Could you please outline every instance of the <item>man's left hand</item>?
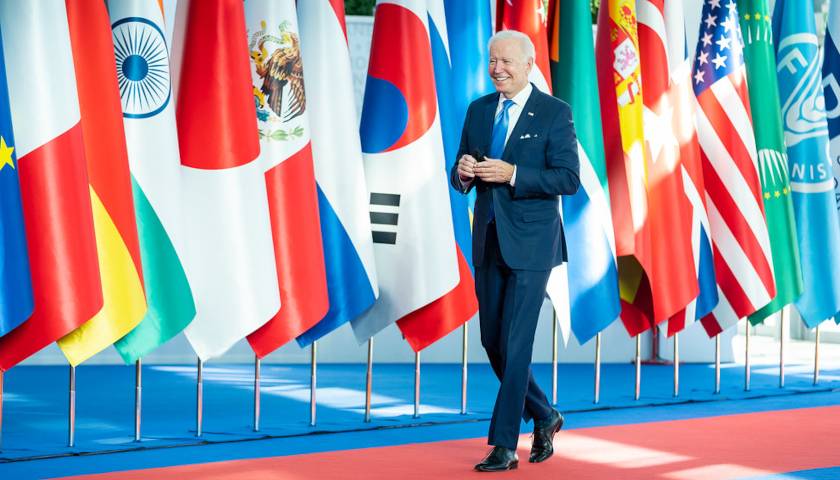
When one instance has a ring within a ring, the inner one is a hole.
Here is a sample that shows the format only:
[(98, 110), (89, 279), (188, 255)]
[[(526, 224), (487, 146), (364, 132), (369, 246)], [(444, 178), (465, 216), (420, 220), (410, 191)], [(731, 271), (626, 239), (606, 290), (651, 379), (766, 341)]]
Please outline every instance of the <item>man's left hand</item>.
[(496, 183), (509, 183), (512, 177), (514, 170), (514, 166), (502, 160), (493, 159), (487, 159), (474, 165), (474, 172), (476, 176), (485, 182)]

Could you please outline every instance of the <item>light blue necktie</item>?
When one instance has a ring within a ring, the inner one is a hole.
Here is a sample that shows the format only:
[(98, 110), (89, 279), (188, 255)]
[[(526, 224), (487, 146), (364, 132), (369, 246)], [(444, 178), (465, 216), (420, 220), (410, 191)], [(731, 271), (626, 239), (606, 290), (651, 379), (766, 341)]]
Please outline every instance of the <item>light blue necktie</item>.
[[(504, 151), (505, 144), (509, 123), (509, 110), (514, 104), (513, 100), (507, 99), (503, 102), (503, 107), (495, 119), (491, 138), (491, 142), (488, 157), (495, 159), (500, 159)], [(495, 220), (494, 206), (491, 198), (490, 208), (489, 211), (488, 222)]]

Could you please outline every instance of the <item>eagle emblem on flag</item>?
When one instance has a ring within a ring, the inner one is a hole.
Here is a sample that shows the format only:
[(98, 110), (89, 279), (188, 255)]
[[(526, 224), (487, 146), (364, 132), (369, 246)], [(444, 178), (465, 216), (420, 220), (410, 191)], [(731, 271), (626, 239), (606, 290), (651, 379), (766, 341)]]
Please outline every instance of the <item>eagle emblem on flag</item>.
[[(266, 22), (262, 22), (260, 30), (251, 35), (249, 45), (250, 55), (253, 60), (257, 75), (262, 81), (260, 86), (255, 85), (253, 90), (259, 121), (288, 123), (303, 114), (306, 108), (306, 103), (300, 47), (298, 35), (289, 29), (286, 21), (278, 26), (276, 34), (267, 32)], [(289, 130), (277, 129), (266, 131), (261, 128), (260, 135), (275, 140), (286, 140), (292, 137), (299, 137), (303, 135), (303, 127), (297, 127)]]

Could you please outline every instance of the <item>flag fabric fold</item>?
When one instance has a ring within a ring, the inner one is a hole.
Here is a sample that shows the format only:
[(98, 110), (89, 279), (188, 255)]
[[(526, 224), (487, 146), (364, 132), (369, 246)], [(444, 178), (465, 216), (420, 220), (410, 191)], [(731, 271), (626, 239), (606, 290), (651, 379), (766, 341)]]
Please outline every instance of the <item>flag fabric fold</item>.
[(834, 182), (828, 150), (828, 133), (822, 77), (820, 73), (821, 61), (812, 2), (777, 0), (773, 16), (773, 39), (775, 44), (779, 94), (782, 102), (781, 114), (784, 121), (785, 142), (787, 146), (791, 189), (804, 287), (795, 304), (805, 325), (811, 328), (840, 312), (840, 224), (833, 190)]
[[(838, 214), (840, 214), (840, 2), (831, 2), (826, 23), (827, 27), (823, 46), (822, 82), (824, 90), (824, 100), (828, 126), (829, 146), (829, 152), (835, 180), (835, 198), (838, 202)], [(840, 315), (835, 315), (835, 322), (840, 324)]]
[(317, 191), (310, 134), (307, 94), (304, 84), (305, 72), (301, 56), (300, 38), (294, 1), (247, 0), (245, 7), (252, 70), (251, 75), (257, 111), (261, 152), (260, 160), (264, 166), (275, 257), (282, 308), (272, 319), (247, 338), (258, 357), (263, 357), (311, 328), (327, 314), (329, 305)]
[(620, 294), (622, 305), (621, 318), (628, 333), (633, 337), (653, 326), (656, 311), (651, 289), (652, 253), (650, 228), (648, 220), (648, 179), (650, 167), (644, 143), (642, 82), (635, 3), (630, 0), (607, 0), (600, 5), (596, 44), (596, 60), (604, 141), (605, 155), (618, 262)]
[(713, 246), (714, 268), (718, 286), (719, 302), (712, 312), (701, 320), (709, 336), (714, 336), (765, 305), (776, 295), (768, 231), (764, 213), (758, 171), (758, 160), (753, 131), (737, 8), (733, 0), (724, 4), (715, 0), (705, 0), (703, 7), (693, 66), (692, 81), (697, 104), (697, 127), (706, 193), (706, 203)]
[(378, 295), (378, 288), (368, 207), (368, 196), (358, 128), (350, 128), (357, 125), (357, 119), (348, 42), (346, 32), (343, 0), (318, 0), (297, 3), (302, 61), (305, 67), (304, 82), (307, 94), (307, 110), (310, 119), (312, 148), (316, 180), (318, 185), (318, 199), (329, 305), (329, 310), (319, 322), (296, 339), (301, 346), (308, 345), (360, 315), (372, 306)]
[(581, 187), (575, 195), (563, 197), (562, 206), (566, 239), (570, 253), (568, 264), (568, 289), (571, 330), (582, 345), (618, 318), (620, 311), (614, 232), (610, 211), (609, 195), (604, 155), (599, 96), (592, 94), (592, 85), (596, 84), (595, 56), (589, 4), (571, 0), (557, 0), (553, 14), (552, 33), (550, 48), (553, 94), (571, 105), (578, 141), (578, 150), (580, 159)]
[[(487, 16), (483, 16), (480, 10), (471, 15), (469, 11), (481, 8), (474, 2), (445, 2), (441, 0), (428, 0), (428, 17), (437, 101), (441, 125), (445, 176), (456, 160), (465, 111), (458, 107), (464, 103), (464, 98), (455, 99), (457, 94), (452, 87), (470, 82), (470, 72), (455, 69), (452, 53), (457, 49), (471, 50), (477, 55), (476, 47), (481, 48), (480, 33), (470, 38), (472, 42), (453, 44), (449, 34), (451, 27), (476, 32), (489, 32), (489, 2)], [(412, 348), (417, 352), (433, 343), (470, 319), (477, 313), (478, 309), (471, 257), (471, 236), (467, 198), (449, 186), (448, 191), (460, 281), (456, 287), (433, 302), (413, 312), (397, 321), (397, 325)], [(470, 256), (466, 255), (464, 248), (468, 243)], [(483, 20), (488, 23), (483, 26), (478, 24)]]
[(117, 80), (115, 58), (107, 11), (104, 3), (89, 4), (81, 0), (66, 0), (72, 51), (76, 76), (83, 134), (103, 295), (103, 308), (83, 325), (58, 341), (59, 346), (71, 364), (77, 365), (109, 346), (129, 332), (141, 321), (147, 310), (143, 281), (139, 244), (123, 125), (121, 121), (121, 105)]
[(181, 197), (180, 162), (174, 103), (172, 99), (168, 47), (165, 40), (165, 28), (163, 14), (157, 0), (109, 0), (108, 11), (110, 16), (121, 104), (139, 240), (139, 246), (148, 310), (141, 323), (114, 345), (126, 363), (132, 363), (149, 353), (181, 332), (195, 316), (195, 305), (184, 265), (185, 251)]
[[(375, 14), (371, 52), (360, 127), (366, 178), (370, 192), (370, 214), (380, 292), (380, 297), (371, 309), (351, 322), (358, 342), (363, 342), (390, 324), (431, 303), (456, 287), (460, 280), (451, 215), (439, 214), (450, 211), (443, 145), (437, 101), (426, 2), (420, 0), (378, 1)], [(417, 321), (419, 329), (409, 332), (402, 326), (410, 345), (415, 348), (429, 341), (428, 333), (436, 331), (441, 324), (427, 325)]]
[(668, 92), (672, 117), (674, 137), (679, 145), (680, 173), (682, 177), (684, 194), (689, 204), (688, 212), (682, 212), (689, 219), (693, 279), (698, 285), (698, 295), (683, 309), (671, 316), (662, 328), (669, 337), (711, 312), (718, 302), (718, 295), (714, 271), (709, 221), (706, 211), (705, 186), (695, 124), (696, 108), (692, 87), (691, 62), (684, 22), (684, 12), (680, 2), (666, 1), (662, 9), (664, 17), (664, 31), (667, 37), (666, 48), (670, 84)]
[(201, 360), (221, 355), (237, 342), (263, 325), (276, 314), (280, 306), (279, 291), (266, 189), (265, 164), (259, 160), (260, 148), (250, 71), (243, 4), (241, 0), (196, 0), (179, 3), (179, 12), (185, 14), (184, 31), (176, 31), (176, 36), (183, 37), (182, 46), (173, 41), (173, 68), (177, 73), (176, 114), (183, 186), (183, 210), (187, 277), (196, 303), (196, 316), (183, 332)]
[(35, 306), (31, 318), (0, 338), (0, 369), (6, 370), (73, 330), (94, 316), (103, 307), (103, 302), (82, 131), (66, 8), (63, 2), (38, 3), (3, 0), (0, 4), (0, 16), (12, 122), (15, 126), (17, 163)]
[(0, 337), (8, 333), (30, 317), (34, 308), (34, 304), (22, 206), (17, 157), (15, 153), (15, 143), (11, 119), (2, 37), (0, 37), (0, 263), (3, 267), (0, 271)]
[(748, 317), (752, 324), (761, 323), (764, 319), (794, 301), (802, 291), (802, 279), (792, 199), (788, 174), (788, 161), (782, 124), (778, 85), (775, 72), (776, 66), (770, 13), (767, 0), (740, 0), (737, 7), (745, 13), (740, 17), (741, 29), (745, 41), (744, 51), (749, 88), (750, 106), (752, 114), (766, 222), (768, 229), (776, 289), (776, 295), (773, 300)]
[(692, 244), (692, 208), (684, 183), (683, 152), (691, 146), (682, 147), (680, 127), (685, 128), (685, 112), (678, 111), (680, 90), (675, 77), (688, 72), (683, 61), (685, 46), (682, 11), (674, 12), (678, 2), (667, 2), (663, 0), (642, 0), (637, 2), (641, 67), (644, 89), (644, 132), (646, 151), (650, 157), (650, 168), (648, 176), (648, 223), (651, 246), (653, 253), (648, 277), (653, 301), (653, 322), (658, 324), (684, 310), (699, 294)]

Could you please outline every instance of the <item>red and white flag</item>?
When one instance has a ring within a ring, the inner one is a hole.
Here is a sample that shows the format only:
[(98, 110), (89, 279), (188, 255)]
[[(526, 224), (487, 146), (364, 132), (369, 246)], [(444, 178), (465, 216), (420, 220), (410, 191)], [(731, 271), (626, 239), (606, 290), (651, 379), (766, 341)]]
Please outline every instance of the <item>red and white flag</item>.
[(196, 317), (185, 330), (186, 336), (202, 361), (222, 354), (237, 342), (263, 325), (278, 312), (280, 301), (266, 191), (265, 166), (259, 159), (260, 148), (249, 63), (243, 4), (241, 0), (180, 0), (178, 7), (181, 30), (177, 28), (172, 57), (177, 87), (176, 110), (182, 169), (186, 254), (185, 269), (196, 303)]
[[(683, 181), (683, 148), (680, 129), (686, 117), (678, 108), (679, 85), (671, 78), (681, 74), (688, 75), (688, 69), (678, 72), (682, 56), (674, 58), (673, 44), (685, 49), (681, 29), (676, 33), (673, 23), (683, 24), (682, 16), (669, 15), (666, 23), (666, 10), (680, 1), (662, 0), (639, 0), (637, 4), (639, 45), (644, 94), (644, 139), (650, 159), (647, 194), (648, 198), (647, 225), (650, 231), (651, 248), (654, 252), (647, 273), (651, 288), (653, 321), (657, 325), (684, 309), (699, 294), (692, 249), (692, 209)], [(692, 153), (686, 145), (686, 154)]]
[(307, 107), (295, 0), (247, 0), (245, 6), (251, 64), (251, 75), (257, 113), (260, 143), (260, 160), (264, 169), (282, 308), (271, 320), (249, 336), (248, 340), (258, 357), (262, 357), (308, 330), (326, 315), (329, 305), (311, 141), (311, 130)]
[(30, 319), (0, 338), (0, 370), (6, 370), (73, 330), (92, 317), (102, 308), (103, 302), (79, 108), (67, 15), (64, 2), (21, 2), (14, 0), (2, 0), (0, 4), (0, 27), (2, 31), (12, 119), (14, 125), (23, 211), (32, 280), (35, 308)]

